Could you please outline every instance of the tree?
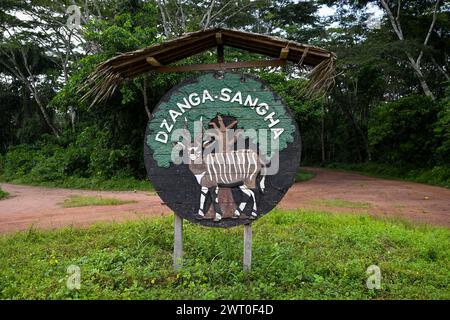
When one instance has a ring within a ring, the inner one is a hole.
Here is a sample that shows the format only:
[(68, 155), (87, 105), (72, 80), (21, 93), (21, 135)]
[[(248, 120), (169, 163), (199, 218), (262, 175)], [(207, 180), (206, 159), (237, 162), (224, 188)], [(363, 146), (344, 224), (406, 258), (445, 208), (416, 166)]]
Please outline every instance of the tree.
[(52, 63), (50, 59), (41, 52), (24, 45), (24, 44), (12, 42), (10, 38), (10, 43), (0, 46), (0, 63), (3, 67), (3, 71), (21, 82), (29, 91), (33, 97), (45, 121), (55, 136), (59, 136), (59, 131), (56, 127), (47, 111), (46, 105), (41, 93), (42, 83), (42, 76), (44, 77), (44, 81), (51, 81), (46, 72)]
[(418, 96), (409, 96), (400, 99), (394, 102), (379, 104), (373, 111), (370, 123), (369, 135), (370, 145), (377, 160), (381, 162), (394, 164), (401, 166), (414, 165), (420, 167), (426, 167), (432, 165), (434, 160), (431, 155), (435, 153), (436, 145), (435, 135), (433, 131), (436, 123), (441, 106), (437, 103), (433, 102), (430, 97)]
[(211, 28), (220, 26), (224, 27), (247, 28), (256, 24), (257, 18), (253, 13), (264, 4), (270, 3), (266, 0), (258, 0), (254, 1), (248, 0), (237, 0), (239, 1), (225, 0), (184, 1), (176, 0), (157, 0), (156, 2), (160, 13), (161, 23), (165, 37), (170, 38), (188, 32)]
[[(449, 17), (450, 13), (448, 5), (443, 5), (440, 0), (414, 1), (388, 0), (369, 0), (363, 1), (341, 0), (336, 1), (326, 0), (322, 2), (331, 5), (336, 5), (340, 8), (349, 8), (354, 9), (357, 15), (366, 13), (369, 4), (383, 10), (386, 19), (382, 21), (380, 28), (392, 32), (393, 37), (385, 38), (385, 45), (398, 48), (397, 58), (400, 64), (407, 66), (411, 69), (425, 95), (431, 97), (434, 101), (436, 94), (432, 92), (440, 89), (436, 84), (434, 73), (438, 73), (447, 80), (449, 79), (448, 56), (449, 47), (448, 38), (450, 31)], [(432, 79), (434, 83), (430, 84)]]
[[(428, 96), (434, 100), (436, 99), (430, 88), (422, 71), (421, 66), (422, 60), (424, 53), (424, 48), (421, 48), (416, 58), (414, 58), (412, 54), (409, 50), (405, 49), (405, 53), (408, 59), (409, 64), (414, 71), (426, 96)], [(397, 13), (395, 17), (391, 8), (386, 0), (380, 0), (381, 4), (385, 10), (394, 31), (398, 38), (401, 42), (405, 42), (405, 38), (400, 20), (400, 18), (402, 1), (398, 1), (396, 5), (396, 11)], [(440, 0), (436, 0), (434, 7), (432, 11), (432, 17), (430, 26), (423, 42), (423, 47), (426, 47), (428, 44), (431, 36), (434, 31), (435, 26), (438, 12), (440, 8)]]

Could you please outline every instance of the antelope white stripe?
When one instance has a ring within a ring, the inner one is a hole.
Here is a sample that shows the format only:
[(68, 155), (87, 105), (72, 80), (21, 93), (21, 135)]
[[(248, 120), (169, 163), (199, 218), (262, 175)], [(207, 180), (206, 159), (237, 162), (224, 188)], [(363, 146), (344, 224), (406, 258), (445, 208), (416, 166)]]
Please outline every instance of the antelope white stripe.
[(211, 170), (210, 155), (211, 154), (208, 154), (205, 160), (206, 160), (206, 164), (208, 172), (208, 174), (210, 178), (212, 177)]
[[(213, 156), (211, 154), (210, 157), (210, 166), (211, 164), (214, 172), (214, 180), (217, 179), (217, 172), (215, 167), (214, 162), (215, 161)], [(211, 176), (211, 180), (213, 180), (213, 176)]]
[(235, 173), (235, 180), (237, 180), (237, 169), (236, 165), (235, 156), (237, 156), (237, 153), (235, 152), (232, 153), (232, 157)]
[(227, 166), (226, 164), (227, 170), (227, 175), (228, 173), (230, 180), (229, 178), (229, 182), (232, 182), (233, 181), (231, 169), (231, 162), (229, 158), (229, 153), (226, 153), (227, 163), (226, 161)]
[(241, 176), (241, 179), (244, 179), (245, 165), (245, 155), (244, 153), (240, 153), (242, 154), (242, 168), (240, 172)]
[(246, 173), (245, 171), (245, 176), (248, 177), (249, 172), (250, 174), (251, 161), (249, 153), (250, 152), (246, 152), (246, 154), (248, 162), (248, 167)]
[(257, 170), (257, 163), (256, 154), (254, 153), (252, 153), (252, 158), (254, 162), (254, 166), (255, 166), (253, 173), (250, 175), (250, 179), (252, 179), (255, 174)]
[[(225, 173), (226, 170), (225, 157), (224, 159), (223, 153), (220, 153), (222, 160), (222, 161), (224, 165), (224, 169), (223, 176), (220, 172), (220, 171), (219, 169), (219, 174), (221, 179), (223, 183), (226, 183), (226, 180), (225, 181), (224, 178), (225, 175), (225, 180), (226, 178), (226, 171)], [(221, 164), (219, 160), (219, 167), (221, 170)]]

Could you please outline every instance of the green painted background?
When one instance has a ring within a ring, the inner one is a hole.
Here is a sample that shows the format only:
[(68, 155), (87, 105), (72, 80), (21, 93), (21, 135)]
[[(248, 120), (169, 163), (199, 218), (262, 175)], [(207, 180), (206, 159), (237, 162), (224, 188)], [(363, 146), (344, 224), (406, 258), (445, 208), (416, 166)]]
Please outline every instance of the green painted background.
[[(160, 125), (163, 119), (167, 119), (169, 123), (173, 123), (169, 114), (170, 109), (178, 110), (177, 102), (183, 103), (183, 98), (188, 98), (189, 94), (195, 92), (202, 96), (203, 90), (208, 90), (212, 97), (220, 95), (220, 91), (225, 87), (232, 90), (231, 99), (237, 91), (241, 91), (244, 103), (248, 93), (254, 98), (259, 98), (258, 104), (264, 102), (268, 104), (270, 108), (266, 115), (275, 111), (275, 118), (281, 121), (272, 128), (285, 128), (279, 139), (279, 151), (285, 149), (294, 139), (295, 125), (285, 106), (272, 89), (261, 82), (250, 77), (234, 73), (224, 73), (223, 79), (217, 79), (213, 73), (207, 73), (196, 78), (187, 80), (184, 85), (182, 84), (169, 92), (161, 101), (157, 107), (152, 119), (149, 123), (149, 133), (146, 139), (148, 145), (153, 152), (153, 157), (159, 167), (170, 167), (172, 145), (169, 133), (168, 143), (164, 144), (155, 140), (156, 133), (161, 130)], [(264, 121), (264, 117), (257, 114), (255, 110), (247, 106), (215, 99), (215, 102), (207, 101), (203, 104), (193, 107), (177, 118), (173, 130), (183, 128), (185, 116), (189, 123), (189, 130), (192, 137), (194, 133), (194, 122), (203, 117), (203, 126), (207, 130), (209, 120), (215, 118), (217, 114), (235, 117), (238, 121), (237, 128), (242, 129), (268, 129), (268, 139), (270, 148), (270, 131), (268, 127), (269, 121)]]

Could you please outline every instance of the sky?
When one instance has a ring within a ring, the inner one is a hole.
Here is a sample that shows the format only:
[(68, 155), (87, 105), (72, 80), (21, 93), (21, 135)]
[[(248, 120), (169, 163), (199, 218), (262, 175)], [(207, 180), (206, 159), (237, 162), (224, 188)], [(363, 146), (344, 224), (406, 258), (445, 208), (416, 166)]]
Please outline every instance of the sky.
[[(381, 8), (380, 8), (376, 5), (372, 3), (368, 5), (368, 7), (367, 12), (371, 14), (371, 16), (368, 22), (368, 26), (374, 28), (378, 27), (383, 16), (383, 12)], [(334, 15), (336, 11), (336, 10), (335, 6), (331, 7), (324, 5), (322, 5), (319, 10), (318, 12), (319, 16), (326, 18), (327, 17)]]

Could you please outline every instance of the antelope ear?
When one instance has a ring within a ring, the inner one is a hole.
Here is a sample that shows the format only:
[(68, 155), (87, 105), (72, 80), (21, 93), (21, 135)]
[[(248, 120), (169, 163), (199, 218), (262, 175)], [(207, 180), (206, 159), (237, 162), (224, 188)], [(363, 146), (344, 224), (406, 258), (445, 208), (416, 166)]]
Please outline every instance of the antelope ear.
[(213, 144), (217, 142), (218, 141), (212, 140), (208, 140), (203, 142), (203, 147), (207, 147), (212, 145)]
[(182, 146), (180, 147), (185, 148), (184, 144), (181, 142), (174, 142), (176, 141), (172, 142), (172, 143), (174, 147), (177, 146)]

